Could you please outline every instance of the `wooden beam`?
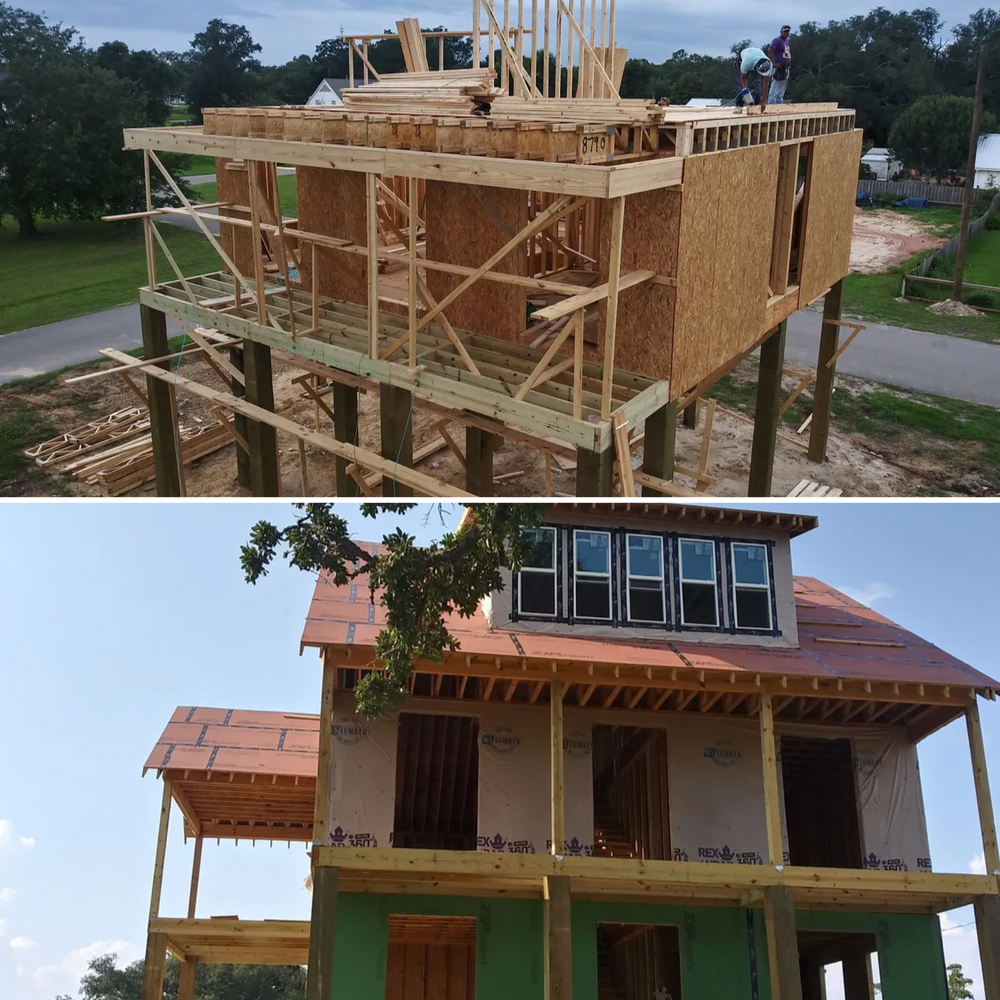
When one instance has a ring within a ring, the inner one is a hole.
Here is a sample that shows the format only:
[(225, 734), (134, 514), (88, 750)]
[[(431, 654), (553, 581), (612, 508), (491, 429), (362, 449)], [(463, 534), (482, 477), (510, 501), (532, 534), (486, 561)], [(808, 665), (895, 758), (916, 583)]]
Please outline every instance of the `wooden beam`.
[(336, 668), (333, 658), (324, 652), (322, 658), (321, 700), (319, 727), (317, 780), (314, 804), (313, 831), (313, 844), (325, 846), (328, 842), (327, 818), (333, 760), (333, 745), (332, 732), (336, 678)]
[(337, 913), (339, 872), (336, 867), (319, 866), (313, 865), (313, 893), (311, 915), (307, 978), (305, 1000), (329, 1000), (332, 995), (334, 950)]
[(572, 1000), (572, 941), (570, 879), (565, 876), (547, 876), (544, 881), (544, 905), (546, 940), (545, 969), (545, 1000)]
[(768, 956), (771, 984), (771, 1000), (803, 1000), (800, 973), (799, 955), (792, 888), (786, 886), (768, 886), (763, 889)]
[(991, 796), (982, 730), (977, 701), (973, 700), (966, 710), (966, 717), (978, 811), (987, 873), (996, 876), (1000, 876), (1000, 851), (998, 847), (997, 831)]
[(834, 360), (838, 347), (843, 294), (843, 278), (833, 285), (824, 298), (823, 322), (819, 349), (813, 407), (807, 455), (810, 461), (821, 463), (825, 460), (829, 434), (831, 404), (836, 372)]
[(760, 731), (764, 776), (764, 798), (768, 843), (768, 863), (774, 865), (783, 865), (783, 848), (780, 807), (780, 793), (777, 769), (777, 759), (772, 700), (772, 695), (764, 693), (760, 697)]
[(550, 683), (550, 763), (552, 804), (551, 809), (551, 830), (552, 854), (562, 856), (565, 852), (566, 833), (565, 822), (565, 775), (564, 752), (563, 699), (563, 684), (557, 680)]
[(778, 414), (781, 391), (781, 380), (784, 363), (785, 344), (787, 321), (782, 321), (771, 336), (761, 344), (755, 417), (749, 477), (748, 496), (767, 497), (771, 495), (772, 479), (779, 418)]
[[(151, 444), (153, 454), (157, 495), (161, 497), (178, 497), (182, 495), (181, 486), (177, 432), (173, 414), (174, 410), (171, 385), (147, 375), (146, 395), (149, 401)], [(140, 303), (140, 320), (144, 354), (151, 359), (162, 357), (168, 353), (165, 313)], [(161, 362), (160, 367), (169, 370), (169, 362)]]

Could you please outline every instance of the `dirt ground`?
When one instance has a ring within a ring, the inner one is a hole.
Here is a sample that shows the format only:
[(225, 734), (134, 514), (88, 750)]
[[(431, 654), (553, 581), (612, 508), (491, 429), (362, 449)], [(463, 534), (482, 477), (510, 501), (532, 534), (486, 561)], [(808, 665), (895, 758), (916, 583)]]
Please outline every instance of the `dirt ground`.
[[(918, 460), (911, 455), (913, 441), (873, 442), (861, 436), (831, 433), (828, 462), (820, 467), (808, 461), (805, 449), (809, 432), (797, 436), (794, 427), (783, 427), (777, 445), (772, 495), (786, 496), (802, 478), (842, 489), (845, 496), (911, 496), (924, 487), (952, 482), (963, 457), (954, 449), (937, 454), (925, 451)], [(62, 381), (43, 392), (20, 397), (43, 410), (55, 426), (65, 430), (135, 402), (129, 390), (114, 377), (67, 385)], [(715, 417), (708, 471), (719, 483), (708, 490), (710, 496), (745, 496), (753, 429), (752, 424), (719, 408)], [(524, 445), (506, 440), (494, 458), (494, 475), (517, 474), (495, 484), (498, 497), (538, 497), (545, 494), (545, 467), (543, 455)], [(187, 495), (225, 497), (250, 495), (236, 483), (235, 444), (186, 466)], [(274, 375), (276, 405), (280, 414), (313, 428), (315, 404), (291, 382), (298, 370), (276, 363)], [(309, 496), (320, 497), (335, 495), (334, 456), (309, 445), (306, 449)], [(297, 440), (278, 432), (283, 496), (303, 496)], [(458, 487), (464, 487), (464, 469), (451, 451), (444, 447), (418, 465), (423, 472)], [(359, 397), (360, 447), (379, 452), (378, 398), (373, 392)], [(679, 464), (697, 467), (702, 444), (703, 420), (697, 429), (678, 427), (676, 460)], [(553, 493), (575, 495), (575, 464), (556, 457), (552, 463)], [(180, 393), (180, 417), (187, 423), (213, 419), (208, 402)], [(415, 450), (428, 440), (439, 417), (416, 407), (413, 416)], [(186, 376), (221, 388), (221, 383), (204, 362), (192, 360), (181, 369)], [(99, 488), (60, 476), (58, 488), (77, 496), (99, 495)], [(757, 374), (751, 362), (744, 362), (734, 373), (737, 383), (752, 381)], [(53, 491), (53, 483), (41, 482), (28, 485), (27, 492), (42, 496)], [(840, 377), (838, 382), (856, 390), (874, 387), (868, 382)], [(460, 447), (464, 447), (464, 431), (454, 423), (448, 429)], [(153, 482), (127, 495), (140, 497), (156, 495)], [(329, 417), (321, 412), (320, 430), (332, 434)], [(693, 487), (695, 483), (679, 475), (676, 481)], [(791, 391), (796, 381), (789, 377), (784, 388)], [(639, 465), (640, 448), (633, 463)]]
[(862, 210), (856, 207), (850, 261), (851, 273), (877, 273), (885, 270), (889, 267), (907, 260), (915, 253), (939, 246), (946, 242), (946, 238), (935, 235), (936, 227), (912, 217), (884, 209)]

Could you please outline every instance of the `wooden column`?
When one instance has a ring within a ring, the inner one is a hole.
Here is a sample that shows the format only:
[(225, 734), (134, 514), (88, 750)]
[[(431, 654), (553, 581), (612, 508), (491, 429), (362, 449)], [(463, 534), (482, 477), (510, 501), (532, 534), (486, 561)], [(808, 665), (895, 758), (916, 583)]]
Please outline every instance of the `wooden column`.
[(147, 944), (143, 969), (143, 977), (141, 991), (141, 1000), (162, 1000), (166, 957), (167, 937), (165, 933), (150, 933), (147, 937)]
[[(358, 444), (358, 392), (356, 388), (335, 382), (332, 389), (334, 436), (336, 440), (354, 445)], [(359, 494), (358, 484), (347, 471), (350, 462), (346, 459), (337, 457), (335, 461), (336, 491), (338, 497), (353, 497)]]
[(836, 323), (841, 319), (843, 291), (843, 278), (831, 287), (824, 298), (824, 320), (821, 331), (821, 338), (817, 363), (817, 376), (814, 388), (814, 402), (808, 448), (808, 457), (811, 461), (820, 463), (825, 461), (828, 441), (831, 404), (836, 370), (836, 364), (829, 364), (837, 350), (839, 342), (840, 328)]
[[(280, 495), (280, 478), (278, 464), (276, 430), (273, 426), (253, 420), (248, 420), (246, 438), (249, 448), (251, 487), (254, 496), (270, 496), (275, 497)], [(273, 412), (274, 401), (270, 346), (244, 340), (244, 352), (245, 396), (248, 402)]]
[(162, 890), (163, 872), (170, 813), (172, 801), (172, 787), (170, 781), (164, 780), (163, 785), (161, 806), (156, 847), (149, 913), (150, 918), (158, 917)]
[[(250, 456), (241, 446), (237, 445), (236, 451), (237, 473), (238, 486), (249, 488), (251, 484), (250, 471)], [(244, 372), (243, 353), (242, 346), (230, 346), (229, 351), (230, 363), (241, 372)], [(246, 441), (248, 430), (248, 421), (245, 415), (238, 413), (234, 413), (234, 427), (238, 434)], [(231, 393), (238, 398), (243, 398), (245, 394), (244, 384), (234, 377), (231, 381)]]
[(494, 495), (493, 472), (493, 464), (494, 452), (499, 443), (499, 438), (495, 435), (472, 426), (467, 426), (465, 438), (466, 442), (465, 456), (466, 462), (466, 491), (479, 496), (490, 496)]
[(974, 910), (982, 968), (983, 985), (986, 1000), (1000, 1000), (1000, 895), (979, 896), (974, 902)]
[(550, 745), (551, 827), (552, 854), (561, 856), (565, 850), (565, 788), (564, 765), (563, 687), (562, 681), (552, 680), (550, 690)]
[(977, 802), (987, 874), (1000, 875), (1000, 852), (990, 790), (985, 750), (977, 700), (973, 701), (966, 710), (966, 719)]
[(698, 401), (696, 400), (682, 411), (684, 426), (696, 430), (698, 422)]
[(367, 237), (368, 315), (369, 341), (369, 356), (373, 359), (378, 359), (378, 327), (379, 317), (378, 294), (378, 262), (377, 258), (378, 240), (376, 175), (368, 172), (366, 179)]
[(874, 1000), (869, 968), (869, 954), (860, 948), (844, 955), (842, 962), (845, 994), (845, 1000)]
[[(664, 406), (646, 418), (644, 425), (642, 472), (666, 480), (672, 480), (674, 473), (675, 443), (676, 439), (677, 405), (676, 401)], [(643, 496), (660, 496), (648, 487), (642, 487)]]
[(195, 991), (198, 961), (191, 959), (181, 961), (178, 989), (178, 1000), (193, 1000)]
[(777, 757), (771, 694), (761, 694), (760, 699), (760, 730), (764, 777), (764, 793), (765, 813), (768, 843), (768, 863), (772, 865), (782, 865), (784, 856), (781, 825), (780, 798), (777, 769)]
[[(163, 873), (172, 797), (172, 785), (164, 779), (159, 820), (149, 912), (149, 919), (158, 917), (162, 891)], [(166, 935), (162, 933), (148, 933), (144, 965), (141, 1000), (161, 1000), (166, 960)]]
[[(151, 429), (151, 442), (154, 461), (157, 495), (163, 497), (181, 497), (181, 484), (178, 464), (177, 435), (172, 397), (173, 393), (172, 387), (167, 383), (147, 375), (146, 391), (148, 400)], [(140, 319), (144, 356), (151, 359), (168, 355), (165, 313), (140, 303)], [(168, 370), (170, 362), (161, 362), (160, 367)]]
[(803, 1000), (800, 965), (792, 890), (789, 886), (768, 886), (763, 889), (771, 990), (771, 1000)]
[(545, 986), (544, 995), (547, 1000), (572, 1000), (572, 953), (570, 880), (568, 876), (549, 876), (544, 879), (544, 907), (546, 943), (545, 956)]
[(327, 807), (329, 795), (332, 766), (333, 746), (332, 733), (336, 669), (332, 661), (328, 661), (324, 650), (321, 695), (321, 706), (318, 751), (317, 780), (314, 802), (313, 841), (314, 845), (323, 846), (327, 845)]
[(332, 991), (334, 954), (338, 892), (338, 868), (323, 866), (313, 868), (313, 888), (307, 978), (305, 1000), (330, 1000)]
[[(382, 456), (386, 459), (400, 465), (412, 467), (412, 394), (405, 389), (382, 383), (380, 389), (381, 429)], [(399, 483), (390, 476), (384, 476), (382, 482), (383, 497), (400, 497), (413, 495), (412, 488)]]
[(614, 446), (610, 447), (601, 452), (597, 452), (582, 448), (577, 448), (576, 493), (577, 497), (588, 497), (611, 496), (613, 481)]
[(755, 417), (748, 488), (748, 496), (770, 496), (778, 425), (779, 421), (778, 414), (781, 392), (781, 380), (784, 363), (785, 341), (787, 321), (783, 321), (761, 346)]
[[(195, 840), (187, 915), (187, 919), (194, 919), (196, 915), (197, 900), (199, 884), (203, 845), (203, 839), (200, 835)], [(193, 1000), (195, 992), (198, 960), (188, 959), (181, 962), (178, 990), (178, 1000)]]

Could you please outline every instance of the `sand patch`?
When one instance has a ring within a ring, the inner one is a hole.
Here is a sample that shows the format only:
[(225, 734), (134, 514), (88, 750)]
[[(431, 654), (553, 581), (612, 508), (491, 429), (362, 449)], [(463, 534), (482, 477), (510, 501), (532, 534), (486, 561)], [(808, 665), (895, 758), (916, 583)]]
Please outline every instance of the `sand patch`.
[(850, 269), (852, 273), (870, 274), (883, 272), (890, 267), (903, 262), (916, 253), (943, 245), (948, 239), (935, 234), (935, 226), (908, 215), (903, 215), (888, 209), (862, 210), (858, 207), (855, 212), (850, 260)]

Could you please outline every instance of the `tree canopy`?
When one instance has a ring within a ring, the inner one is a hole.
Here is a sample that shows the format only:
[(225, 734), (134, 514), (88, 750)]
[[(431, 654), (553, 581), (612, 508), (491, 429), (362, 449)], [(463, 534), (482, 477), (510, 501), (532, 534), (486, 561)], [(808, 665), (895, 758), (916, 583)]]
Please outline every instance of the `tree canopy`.
[[(383, 668), (363, 676), (355, 690), (359, 714), (371, 719), (405, 703), (410, 675), (416, 660), (440, 661), (445, 652), (458, 649), (458, 643), (446, 627), (445, 616), (453, 613), (467, 618), (476, 613), (480, 599), (502, 586), (502, 567), (520, 568), (531, 541), (523, 529), (535, 527), (541, 522), (544, 504), (484, 503), (474, 505), (474, 515), (460, 532), (447, 533), (439, 542), (418, 547), (413, 536), (397, 529), (382, 538), (383, 550), (375, 554), (349, 538), (348, 525), (332, 503), (294, 505), (300, 513), (292, 524), (279, 528), (267, 520), (255, 524), (248, 544), (241, 548), (241, 563), (247, 582), (255, 583), (265, 576), (279, 552), (295, 568), (312, 573), (326, 572), (340, 586), (365, 575), (372, 593), (381, 591), (381, 601), (386, 610), (386, 623), (376, 641), (376, 655)], [(368, 518), (384, 512), (401, 513), (415, 506), (411, 503), (362, 503), (359, 510)]]

